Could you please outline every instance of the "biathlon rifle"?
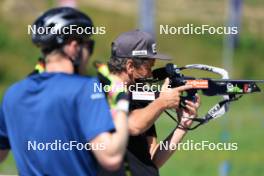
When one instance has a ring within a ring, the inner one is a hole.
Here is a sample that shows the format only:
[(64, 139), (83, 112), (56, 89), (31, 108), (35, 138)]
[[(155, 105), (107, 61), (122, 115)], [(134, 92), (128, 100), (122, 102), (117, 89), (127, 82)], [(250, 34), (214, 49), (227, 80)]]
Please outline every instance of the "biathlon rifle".
[[(226, 113), (229, 108), (230, 102), (236, 101), (241, 98), (244, 94), (248, 94), (262, 91), (261, 90), (256, 83), (264, 83), (264, 80), (236, 80), (230, 79), (227, 71), (221, 68), (216, 67), (207, 65), (199, 64), (193, 64), (182, 67), (169, 63), (165, 67), (159, 68), (153, 71), (153, 78), (142, 79), (138, 79), (136, 83), (151, 84), (156, 83), (161, 81), (165, 79), (165, 78), (169, 78), (170, 82), (169, 84), (171, 88), (178, 87), (184, 85), (191, 85), (194, 87), (186, 92), (185, 96), (181, 96), (180, 106), (184, 108), (185, 106), (185, 100), (195, 101), (195, 95), (198, 91), (207, 96), (221, 96), (224, 98), (212, 107), (202, 118), (194, 118), (193, 120), (198, 123), (192, 127), (188, 128), (188, 130), (194, 129), (201, 125), (206, 123), (213, 119), (220, 117)], [(220, 75), (223, 79), (202, 78), (198, 78), (186, 76), (180, 72), (187, 69), (196, 69), (211, 72)], [(152, 101), (159, 96), (159, 92), (154, 92), (132, 91), (132, 101), (145, 104), (148, 100), (148, 102)], [(170, 117), (178, 123), (178, 121), (167, 111), (165, 111)]]

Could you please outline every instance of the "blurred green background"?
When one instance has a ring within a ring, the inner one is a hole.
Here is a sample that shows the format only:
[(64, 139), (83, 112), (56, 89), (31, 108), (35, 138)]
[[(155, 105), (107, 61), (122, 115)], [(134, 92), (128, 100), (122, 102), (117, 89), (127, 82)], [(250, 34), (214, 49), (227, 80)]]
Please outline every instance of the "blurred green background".
[[(224, 137), (227, 142), (238, 143), (238, 151), (177, 151), (167, 163), (160, 170), (161, 176), (169, 176), (178, 175), (187, 176), (191, 175), (202, 176), (218, 175), (220, 164), (228, 159), (230, 165), (229, 174), (235, 176), (245, 176), (264, 175), (264, 153), (263, 146), (264, 124), (263, 93), (245, 96), (240, 101), (233, 104), (228, 114), (194, 131), (189, 132), (184, 141), (191, 140), (198, 142), (205, 140), (216, 143), (222, 142)], [(223, 43), (223, 35), (159, 35), (158, 25), (163, 24), (168, 24), (176, 26), (184, 26), (190, 22), (197, 25), (206, 24), (217, 26), (223, 26), (226, 22), (228, 0), (203, 0), (199, 1), (191, 0), (157, 0), (157, 9), (156, 13), (157, 19), (156, 26), (158, 46), (159, 51), (173, 56), (173, 62), (179, 65), (195, 63), (202, 63), (222, 67)], [(52, 0), (0, 0), (0, 99), (7, 87), (16, 81), (25, 77), (33, 68), (40, 53), (31, 43), (30, 37), (27, 33), (27, 28), (41, 12), (57, 4)], [(239, 42), (234, 55), (234, 67), (231, 78), (240, 79), (264, 79), (264, 0), (244, 0), (241, 25), (241, 33)], [(77, 0), (79, 8), (91, 16), (97, 26), (106, 26), (106, 35), (94, 36), (96, 43), (95, 52), (88, 67), (89, 74), (95, 74), (95, 70), (92, 66), (92, 61), (97, 60), (106, 61), (110, 54), (110, 43), (118, 34), (138, 27), (138, 1), (124, 0)], [(157, 123), (158, 136), (160, 140), (164, 139), (175, 126), (175, 123), (163, 114)], [(0, 165), (0, 174), (17, 174), (14, 158), (10, 154), (8, 159)], [(202, 97), (201, 116), (218, 99)], [(156, 66), (162, 66), (164, 62), (157, 62)]]

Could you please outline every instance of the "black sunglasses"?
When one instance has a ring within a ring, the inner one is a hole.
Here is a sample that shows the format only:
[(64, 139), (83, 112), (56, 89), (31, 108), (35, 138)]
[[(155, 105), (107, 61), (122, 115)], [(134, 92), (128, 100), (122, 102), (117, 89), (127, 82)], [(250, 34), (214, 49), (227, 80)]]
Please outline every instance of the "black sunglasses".
[(94, 49), (95, 41), (91, 39), (89, 39), (89, 40), (83, 43), (82, 43), (85, 48), (87, 48), (91, 56), (93, 53)]

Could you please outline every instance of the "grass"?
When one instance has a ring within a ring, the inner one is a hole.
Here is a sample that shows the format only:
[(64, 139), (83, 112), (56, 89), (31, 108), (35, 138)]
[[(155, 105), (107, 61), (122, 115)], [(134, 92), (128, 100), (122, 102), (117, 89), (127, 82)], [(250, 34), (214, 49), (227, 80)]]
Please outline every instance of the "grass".
[[(262, 139), (264, 123), (262, 106), (254, 106), (253, 104), (254, 99), (249, 97), (245, 97), (241, 101), (233, 104), (231, 110), (226, 115), (203, 126), (194, 131), (189, 132), (184, 141), (193, 140), (196, 142), (208, 141), (216, 143), (224, 142), (223, 138), (227, 138), (226, 142), (238, 144), (238, 151), (211, 151), (207, 150), (203, 151), (177, 151), (169, 161), (161, 170), (161, 175), (173, 175), (173, 173), (180, 175), (218, 175), (219, 165), (226, 160), (229, 160), (231, 166), (230, 175), (244, 175), (242, 176), (251, 175), (264, 175), (264, 169), (262, 166), (264, 159), (264, 153), (262, 149)], [(157, 121), (159, 138), (163, 139), (175, 125), (173, 121), (163, 116)], [(204, 101), (202, 110), (210, 106)], [(243, 107), (243, 113), (241, 113), (241, 107)]]
[[(264, 158), (264, 153), (261, 147), (264, 145), (263, 138), (264, 119), (263, 116), (263, 94), (252, 95), (244, 96), (240, 101), (233, 103), (229, 113), (223, 117), (213, 121), (188, 134), (183, 141), (192, 140), (198, 142), (203, 140), (207, 140), (213, 142), (222, 142), (224, 137), (229, 142), (238, 142), (239, 151), (177, 151), (171, 159), (161, 168), (160, 172), (162, 176), (183, 175), (181, 176), (198, 175), (209, 176), (218, 174), (219, 166), (223, 161), (228, 160), (230, 163), (230, 175), (238, 176), (264, 175), (264, 170), (263, 166)], [(32, 45), (28, 35), (23, 30), (34, 18), (31, 16), (27, 16), (18, 21), (13, 21), (0, 15), (1, 22), (0, 27), (0, 98), (9, 85), (27, 75), (33, 68), (36, 60), (39, 54), (38, 50)], [(223, 36), (189, 36), (179, 35), (173, 36), (157, 35), (158, 45), (157, 49), (174, 57), (173, 62), (179, 65), (183, 65), (193, 63), (201, 63), (218, 66), (222, 66), (222, 42)], [(95, 74), (95, 70), (90, 63), (95, 60), (107, 61), (110, 54), (110, 42), (121, 32), (130, 30), (135, 28), (137, 19), (134, 15), (128, 14), (121, 15), (114, 11), (101, 10), (98, 8), (91, 8), (83, 5), (81, 9), (88, 13), (94, 20), (96, 26), (106, 26), (107, 31), (107, 35), (99, 36), (94, 36), (96, 43), (96, 48), (95, 53), (88, 66), (88, 74)], [(249, 29), (250, 21), (243, 21), (243, 28), (239, 45), (236, 49), (234, 57), (234, 62), (235, 66), (234, 71), (233, 78), (258, 79), (263, 78), (264, 74), (263, 69), (264, 65), (263, 58), (264, 42), (263, 37), (259, 37), (257, 33), (252, 33)], [(164, 139), (171, 130), (175, 127), (175, 123), (163, 114), (156, 123), (158, 132), (158, 136), (160, 140)], [(0, 165), (0, 174), (16, 174), (15, 162), (11, 154), (4, 163)], [(201, 22), (199, 15), (196, 19), (178, 18), (169, 22), (172, 25), (192, 23), (199, 25)], [(202, 116), (208, 109), (217, 99), (204, 97), (202, 99), (203, 103), (200, 112)], [(252, 6), (261, 5), (261, 1), (256, 0), (252, 1), (246, 1), (247, 4)], [(157, 24), (162, 24), (163, 19), (161, 14)], [(164, 62), (158, 62), (156, 67), (164, 65)], [(197, 75), (196, 71), (191, 73)]]

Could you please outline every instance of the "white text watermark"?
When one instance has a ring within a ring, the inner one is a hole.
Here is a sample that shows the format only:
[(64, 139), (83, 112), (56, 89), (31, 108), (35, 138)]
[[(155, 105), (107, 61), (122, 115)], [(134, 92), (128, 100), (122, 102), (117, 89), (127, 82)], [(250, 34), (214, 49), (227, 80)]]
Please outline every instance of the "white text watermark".
[[(152, 85), (141, 83), (129, 84), (125, 82), (120, 82), (120, 83), (113, 86), (111, 85), (105, 85), (101, 83), (95, 83), (93, 87), (93, 91), (96, 92), (107, 92), (105, 93), (114, 92), (136, 92), (140, 91), (147, 92), (161, 92), (162, 90), (162, 86), (158, 84), (152, 84)], [(172, 86), (168, 85), (168, 89), (169, 88)]]
[(35, 141), (27, 141), (27, 150), (31, 150), (36, 151), (36, 150), (41, 151), (55, 151), (66, 150), (64, 151), (71, 150), (105, 150), (106, 148), (105, 144), (103, 143), (94, 144), (92, 143), (81, 143), (77, 141), (72, 141), (64, 142), (61, 140), (56, 140), (49, 142), (42, 142), (34, 140)]
[(198, 142), (194, 142), (193, 140), (187, 140), (186, 142), (182, 142), (177, 144), (170, 143), (167, 141), (161, 141), (159, 146), (160, 150), (175, 150), (194, 151), (203, 151), (207, 150), (212, 151), (237, 151), (238, 149), (238, 143), (227, 143), (221, 142), (217, 143), (211, 142), (207, 140), (202, 141)]
[(35, 25), (28, 25), (27, 31), (28, 35), (34, 34), (35, 35), (46, 35), (50, 34), (63, 35), (69, 35), (73, 34), (84, 35), (101, 35), (106, 34), (106, 28), (105, 26), (91, 27), (82, 27), (75, 25), (71, 25), (63, 27), (57, 26), (56, 25), (51, 27), (52, 26), (42, 27), (38, 27)]
[(213, 26), (205, 24), (205, 25), (196, 26), (193, 24), (188, 24), (184, 26), (178, 26), (164, 25), (160, 25), (159, 28), (159, 34), (168, 35), (203, 35), (207, 34), (212, 35), (218, 34), (216, 35), (225, 35), (238, 34), (238, 27), (234, 26)]

